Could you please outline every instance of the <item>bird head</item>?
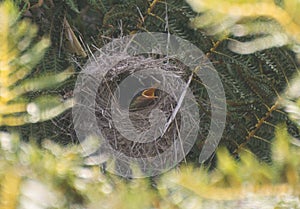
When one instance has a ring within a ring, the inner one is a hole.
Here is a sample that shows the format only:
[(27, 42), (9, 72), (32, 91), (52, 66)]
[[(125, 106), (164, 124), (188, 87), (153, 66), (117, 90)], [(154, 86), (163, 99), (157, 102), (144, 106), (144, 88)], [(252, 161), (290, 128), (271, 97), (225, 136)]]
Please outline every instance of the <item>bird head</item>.
[(132, 111), (139, 110), (145, 108), (154, 103), (158, 96), (156, 95), (157, 89), (156, 87), (152, 87), (147, 89), (146, 89), (140, 92), (136, 95), (135, 95), (130, 104), (129, 109)]

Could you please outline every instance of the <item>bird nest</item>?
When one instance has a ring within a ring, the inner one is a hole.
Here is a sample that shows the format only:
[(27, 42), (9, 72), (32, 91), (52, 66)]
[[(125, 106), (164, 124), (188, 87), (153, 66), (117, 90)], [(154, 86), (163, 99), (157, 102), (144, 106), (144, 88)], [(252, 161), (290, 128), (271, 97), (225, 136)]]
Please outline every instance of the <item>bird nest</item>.
[[(102, 134), (109, 144), (111, 148), (129, 157), (136, 158), (145, 158), (158, 156), (171, 147), (176, 140), (185, 140), (180, 138), (180, 132), (183, 120), (191, 113), (188, 111), (179, 111), (172, 120), (172, 115), (178, 103), (178, 99), (171, 91), (176, 91), (175, 87), (177, 80), (173, 77), (169, 77), (168, 74), (172, 74), (185, 81), (187, 81), (191, 73), (186, 66), (177, 60), (166, 57), (158, 57), (154, 55), (140, 56), (130, 57), (121, 61), (109, 70), (99, 86), (96, 98), (96, 114), (97, 122)], [(147, 72), (151, 73), (158, 70), (166, 74), (149, 75)], [(168, 93), (163, 89), (169, 89)], [(171, 82), (173, 86), (168, 86)], [(174, 150), (175, 153), (179, 150)]]

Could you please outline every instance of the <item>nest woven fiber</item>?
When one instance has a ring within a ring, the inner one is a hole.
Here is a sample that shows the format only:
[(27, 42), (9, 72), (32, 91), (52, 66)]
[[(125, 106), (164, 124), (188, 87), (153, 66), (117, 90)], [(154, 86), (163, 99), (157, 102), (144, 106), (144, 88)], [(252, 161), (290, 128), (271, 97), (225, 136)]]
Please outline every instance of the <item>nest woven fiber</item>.
[[(187, 67), (178, 61), (163, 57), (158, 58), (153, 56), (143, 56), (131, 57), (121, 61), (108, 71), (99, 87), (96, 99), (96, 113), (98, 125), (104, 137), (114, 149), (124, 154), (129, 157), (140, 158), (153, 157), (162, 153), (172, 145), (178, 136), (181, 126), (182, 112), (179, 112), (164, 134), (161, 124), (166, 124), (170, 118), (177, 104), (176, 99), (170, 94), (161, 90), (159, 85), (168, 85), (168, 81), (163, 84), (158, 79), (146, 77), (142, 80), (138, 78), (123, 89), (123, 93), (133, 88), (133, 96), (139, 96), (142, 89), (138, 89), (134, 90), (134, 86), (144, 86), (146, 81), (151, 86), (158, 86), (155, 92), (155, 97), (152, 101), (137, 109), (129, 107), (129, 118), (133, 125), (132, 127), (128, 125), (127, 116), (124, 112), (131, 102), (131, 98), (122, 98), (122, 90), (119, 89), (121, 83), (125, 78), (138, 72), (144, 70), (150, 71), (154, 69), (159, 69), (168, 72), (172, 72), (186, 81), (190, 73)], [(128, 131), (128, 135), (133, 132), (138, 132), (138, 141), (125, 137), (116, 129), (118, 125), (124, 127), (125, 131)], [(149, 142), (145, 141), (144, 138), (149, 138), (149, 132), (146, 131), (151, 128), (155, 131), (150, 133), (153, 140)], [(119, 112), (120, 120), (116, 121), (113, 119), (112, 112)], [(117, 110), (113, 110), (111, 106), (115, 101), (117, 104)], [(156, 120), (158, 117), (159, 121)], [(171, 80), (170, 82), (175, 82)]]

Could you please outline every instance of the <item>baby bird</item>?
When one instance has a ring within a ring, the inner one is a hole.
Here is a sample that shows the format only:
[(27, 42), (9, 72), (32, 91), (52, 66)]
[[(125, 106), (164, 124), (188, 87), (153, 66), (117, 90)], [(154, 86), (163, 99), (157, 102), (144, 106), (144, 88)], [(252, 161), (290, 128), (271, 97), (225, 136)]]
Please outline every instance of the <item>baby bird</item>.
[(135, 95), (131, 102), (129, 106), (129, 110), (131, 111), (135, 111), (140, 110), (149, 106), (150, 105), (152, 105), (158, 97), (155, 93), (156, 93), (157, 89), (155, 87), (151, 87), (151, 88), (144, 90)]

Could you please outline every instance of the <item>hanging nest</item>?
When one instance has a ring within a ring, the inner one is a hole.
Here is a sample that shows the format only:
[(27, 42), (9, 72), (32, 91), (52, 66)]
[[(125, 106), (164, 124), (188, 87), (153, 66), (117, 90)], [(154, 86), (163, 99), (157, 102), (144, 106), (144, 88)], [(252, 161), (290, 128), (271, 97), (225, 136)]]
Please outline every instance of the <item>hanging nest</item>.
[[(177, 60), (166, 57), (157, 56), (152, 54), (127, 58), (121, 61), (108, 71), (99, 86), (96, 98), (96, 114), (97, 122), (102, 134), (105, 139), (113, 149), (129, 157), (136, 158), (146, 158), (158, 156), (171, 147), (175, 140), (178, 140), (182, 122), (190, 112), (179, 111), (166, 130), (164, 130), (165, 125), (169, 120), (173, 113), (178, 101), (171, 92), (166, 92), (162, 90), (161, 85), (167, 85), (172, 82), (177, 82), (167, 77), (158, 78), (146, 76), (143, 78), (134, 76), (139, 72), (150, 72), (158, 69), (165, 72), (169, 72), (176, 75), (186, 82), (191, 74), (191, 71), (183, 64)], [(192, 83), (194, 89), (200, 90), (199, 78), (195, 77)], [(144, 96), (149, 96), (149, 98), (137, 104), (137, 100)], [(205, 107), (207, 113), (209, 112), (208, 105), (201, 104), (201, 108)], [(125, 79), (131, 76), (131, 80), (123, 85)], [(142, 95), (149, 92), (150, 95)], [(192, 136), (196, 139), (200, 136)], [(160, 82), (165, 79), (167, 82)], [(199, 95), (198, 99), (203, 97)], [(178, 153), (178, 150), (173, 151)], [(120, 133), (120, 126), (122, 130)]]

